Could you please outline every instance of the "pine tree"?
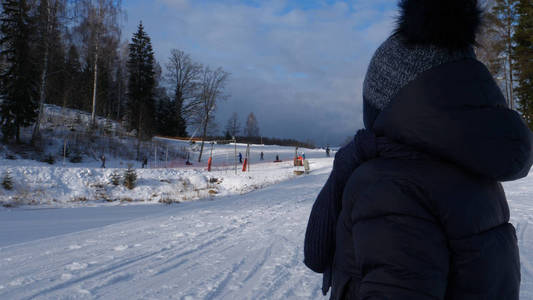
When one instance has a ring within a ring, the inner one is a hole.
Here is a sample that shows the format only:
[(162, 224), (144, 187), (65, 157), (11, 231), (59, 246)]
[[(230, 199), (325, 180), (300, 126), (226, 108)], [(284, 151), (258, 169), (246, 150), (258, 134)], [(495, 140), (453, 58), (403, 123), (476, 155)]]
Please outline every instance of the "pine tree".
[(9, 171), (6, 171), (2, 179), (2, 185), (5, 190), (12, 190), (13, 188), (13, 181)]
[(79, 53), (77, 48), (75, 45), (71, 45), (68, 52), (65, 63), (65, 72), (64, 70), (65, 78), (65, 90), (63, 96), (61, 106), (66, 107), (78, 109), (82, 109), (83, 105), (82, 101), (83, 97), (80, 89), (82, 67), (81, 66)]
[(505, 49), (504, 33), (505, 29), (502, 22), (493, 9), (496, 0), (485, 0), (482, 5), (487, 8), (487, 12), (484, 17), (484, 23), (476, 39), (478, 45), (475, 49), (477, 58), (486, 65), (490, 72), (496, 79), (507, 97), (508, 91), (506, 91), (507, 86), (505, 81), (506, 73), (506, 69), (504, 66), (505, 61), (502, 57), (502, 53)]
[(519, 110), (531, 128), (533, 128), (533, 3), (529, 0), (520, 0), (517, 6), (518, 20), (513, 39), (515, 45), (513, 51), (513, 59), (515, 62), (515, 72), (517, 80), (516, 94), (519, 104)]
[(107, 118), (111, 117), (114, 101), (112, 97), (112, 69), (111, 62), (109, 61), (107, 56), (100, 56), (98, 66), (99, 66), (97, 84), (97, 96), (99, 103), (96, 109), (96, 114)]
[(2, 0), (2, 7), (3, 11), (0, 20), (0, 44), (1, 50), (0, 55), (2, 60), (6, 62), (7, 66), (0, 75), (0, 93), (3, 99), (0, 105), (0, 124), (2, 127), (3, 136), (6, 141), (14, 136), (16, 137), (16, 141), (20, 143), (20, 128), (29, 126), (35, 121), (38, 102), (38, 96), (37, 79), (38, 69), (32, 56), (31, 42), (34, 34), (34, 28), (29, 15), (29, 6), (25, 0)]
[(129, 46), (130, 53), (127, 65), (129, 75), (127, 112), (130, 129), (137, 129), (137, 136), (139, 140), (148, 138), (152, 136), (154, 116), (154, 92), (155, 87), (154, 56), (150, 38), (145, 32), (141, 21), (138, 27), (138, 31), (134, 34), (131, 42)]
[(172, 107), (172, 111), (174, 122), (175, 120), (176, 135), (180, 137), (187, 137), (186, 124), (186, 122), (183, 116), (183, 97), (176, 97), (173, 103)]
[(176, 107), (175, 102), (171, 100), (169, 96), (166, 94), (166, 90), (163, 88), (158, 88), (156, 93), (157, 95), (157, 104), (156, 115), (157, 133), (164, 136), (182, 136), (180, 125), (180, 120), (176, 111)]
[(113, 186), (118, 186), (120, 183), (121, 177), (118, 173), (114, 172), (110, 175), (110, 180), (111, 184), (115, 185)]
[(124, 70), (121, 58), (117, 63), (117, 67), (115, 73), (115, 78), (113, 91), (115, 91), (113, 95), (116, 100), (114, 110), (116, 120), (122, 120), (124, 113), (124, 103), (126, 92), (126, 79), (124, 75)]
[(231, 135), (229, 131), (226, 130), (224, 137), (224, 139), (228, 141), (233, 139), (234, 136)]
[(513, 38), (515, 29), (515, 25), (518, 17), (517, 10), (517, 3), (521, 0), (495, 0), (493, 6), (487, 19), (493, 28), (493, 37), (491, 50), (496, 51), (493, 55), (495, 61), (495, 65), (499, 64), (499, 68), (503, 68), (502, 73), (505, 85), (504, 91), (509, 104), (510, 108), (515, 109), (515, 101), (516, 95), (514, 95), (515, 81), (514, 77), (516, 64), (513, 59)]
[(57, 31), (52, 33), (53, 35), (51, 43), (49, 62), (49, 70), (47, 78), (46, 92), (47, 96), (47, 103), (56, 104), (54, 105), (62, 106), (66, 91), (69, 88), (66, 84), (68, 80), (66, 72), (66, 55), (63, 43), (61, 39), (60, 32)]
[(129, 165), (127, 170), (125, 171), (124, 176), (124, 186), (131, 190), (132, 189), (134, 189), (136, 185), (137, 175), (136, 171), (133, 169), (131, 165)]

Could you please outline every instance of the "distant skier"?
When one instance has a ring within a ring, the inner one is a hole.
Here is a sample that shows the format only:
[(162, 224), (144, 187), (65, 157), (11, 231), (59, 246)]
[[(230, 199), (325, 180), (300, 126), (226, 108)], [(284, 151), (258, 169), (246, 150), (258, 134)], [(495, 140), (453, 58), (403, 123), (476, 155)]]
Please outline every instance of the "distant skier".
[(146, 167), (148, 162), (147, 163), (147, 159), (146, 155), (143, 159), (142, 166), (143, 169)]
[(261, 161), (264, 160), (264, 154), (262, 151), (260, 154), (260, 159)]
[(326, 153), (327, 157), (330, 157), (330, 150), (329, 146), (330, 145), (326, 146)]
[(102, 155), (101, 157), (101, 161), (102, 163), (101, 168), (105, 168), (104, 169), (106, 168), (105, 162), (106, 164), (106, 160), (105, 155)]
[(238, 154), (239, 158), (239, 163), (243, 164), (241, 163), (243, 163), (242, 158), (243, 158), (242, 153), (239, 152), (239, 156)]

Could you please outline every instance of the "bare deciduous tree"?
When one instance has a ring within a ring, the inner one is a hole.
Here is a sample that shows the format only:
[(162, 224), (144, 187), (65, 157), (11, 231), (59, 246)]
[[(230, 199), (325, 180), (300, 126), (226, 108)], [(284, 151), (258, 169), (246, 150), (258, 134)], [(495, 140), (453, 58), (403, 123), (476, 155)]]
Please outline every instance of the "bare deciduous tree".
[(180, 50), (172, 49), (170, 58), (167, 64), (167, 80), (173, 85), (174, 91), (174, 100), (180, 103), (183, 107), (182, 112), (184, 116), (190, 115), (190, 111), (195, 109), (190, 102), (195, 96), (195, 92), (199, 82), (200, 74), (202, 70), (202, 66), (200, 64), (193, 62), (189, 55)]
[(55, 46), (62, 46), (60, 45), (52, 45), (52, 35), (55, 30), (56, 33), (61, 25), (59, 21), (59, 16), (64, 10), (66, 3), (62, 0), (42, 0), (39, 5), (37, 17), (37, 32), (39, 36), (40, 46), (42, 53), (42, 60), (40, 81), (39, 90), (39, 99), (38, 114), (32, 135), (32, 142), (36, 142), (36, 140), (40, 135), (40, 123), (43, 116), (44, 104), (46, 99), (47, 80), (49, 69), (49, 59), (50, 47)]
[(247, 137), (258, 137), (259, 135), (259, 128), (257, 120), (254, 114), (252, 113), (250, 113), (247, 118), (246, 124), (244, 132)]
[[(96, 114), (97, 97), (98, 69), (100, 61), (99, 57), (103, 48), (105, 48), (104, 44), (112, 44), (116, 52), (120, 39), (121, 32), (118, 20), (122, 13), (121, 4), (121, 0), (77, 0), (76, 13), (82, 20), (76, 29), (80, 34), (86, 47), (87, 55), (87, 62), (92, 64), (93, 77), (92, 100), (92, 109), (91, 122), (94, 126)], [(105, 56), (109, 56), (108, 50)]]
[(226, 132), (230, 134), (233, 137), (235, 137), (240, 133), (241, 127), (240, 123), (238, 119), (238, 114), (235, 112), (234, 112), (228, 121), (227, 125), (226, 126)]
[(514, 28), (517, 18), (516, 6), (517, 0), (486, 0), (485, 5), (488, 12), (485, 16), (485, 25), (481, 33), (478, 37), (478, 41), (481, 46), (476, 51), (478, 56), (489, 68), (491, 72), (502, 84), (510, 108), (514, 109), (515, 105), (513, 89), (515, 88), (514, 83), (514, 78), (515, 68), (512, 55), (513, 51), (513, 42)]
[(224, 92), (225, 86), (229, 77), (229, 73), (220, 68), (213, 70), (208, 67), (203, 67), (201, 71), (199, 79), (200, 79), (196, 96), (190, 105), (191, 117), (191, 124), (200, 130), (202, 139), (198, 161), (201, 162), (205, 140), (207, 136), (209, 127), (211, 126), (214, 121), (214, 113), (218, 102), (227, 98), (228, 97)]

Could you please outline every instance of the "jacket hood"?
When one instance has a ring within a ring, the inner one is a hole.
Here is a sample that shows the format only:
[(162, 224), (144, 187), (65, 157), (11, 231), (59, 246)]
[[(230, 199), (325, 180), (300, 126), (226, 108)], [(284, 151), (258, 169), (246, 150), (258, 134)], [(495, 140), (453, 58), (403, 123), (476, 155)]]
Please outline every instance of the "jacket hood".
[(508, 108), (504, 97), (488, 70), (483, 64), (474, 59), (467, 59), (442, 65), (423, 73), (399, 91), (388, 107), (384, 109), (376, 119), (373, 129), (377, 136), (383, 136), (438, 158), (452, 163), (468, 171), (493, 180), (502, 181), (514, 180), (527, 176), (533, 162), (532, 147), (533, 135), (517, 112)]

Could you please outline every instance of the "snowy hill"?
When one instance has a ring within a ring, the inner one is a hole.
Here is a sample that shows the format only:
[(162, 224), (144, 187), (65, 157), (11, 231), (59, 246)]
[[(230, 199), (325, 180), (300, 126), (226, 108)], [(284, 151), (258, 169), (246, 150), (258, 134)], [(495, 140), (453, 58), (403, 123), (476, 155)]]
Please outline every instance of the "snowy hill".
[[(140, 155), (147, 160), (146, 169), (141, 168), (143, 162), (137, 161), (137, 140), (118, 123), (102, 118), (97, 119), (97, 128), (89, 132), (90, 114), (47, 104), (42, 129), (43, 139), (40, 154), (31, 149), (21, 149), (16, 146), (0, 146), (0, 182), (9, 174), (13, 187), (10, 191), (0, 186), (0, 206), (13, 207), (28, 205), (63, 207), (74, 206), (117, 205), (155, 203), (174, 203), (249, 192), (294, 177), (292, 163), (296, 149), (292, 147), (257, 145), (251, 145), (248, 172), (243, 173), (237, 157), (239, 153), (245, 155), (247, 144), (220, 144), (206, 142), (202, 162), (196, 162), (199, 155), (199, 143), (193, 144), (188, 141), (157, 137), (139, 146)], [(311, 168), (324, 165), (320, 160), (326, 156), (324, 150), (298, 149), (311, 159)], [(127, 166), (132, 167), (137, 176), (136, 187), (130, 190), (122, 185)], [(206, 172), (208, 157), (212, 157), (212, 172)], [(285, 162), (274, 163), (276, 156)], [(192, 164), (185, 164), (188, 156)], [(265, 160), (259, 160), (262, 151)], [(102, 155), (106, 157), (103, 169)], [(28, 129), (24, 134), (29, 135)]]

